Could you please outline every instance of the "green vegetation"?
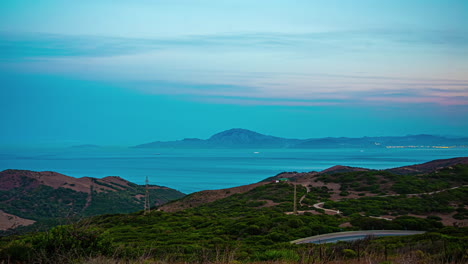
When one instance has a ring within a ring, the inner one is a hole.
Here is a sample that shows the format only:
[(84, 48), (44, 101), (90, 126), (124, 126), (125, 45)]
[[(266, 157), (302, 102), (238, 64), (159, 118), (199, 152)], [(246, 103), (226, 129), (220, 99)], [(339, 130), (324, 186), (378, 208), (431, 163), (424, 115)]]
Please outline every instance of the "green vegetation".
[[(315, 180), (339, 183), (341, 187), (339, 191), (334, 191), (325, 186), (321, 187), (308, 186), (309, 192), (302, 186), (297, 185), (297, 199), (303, 197), (301, 210), (307, 210), (302, 214), (293, 216), (294, 176), (288, 182), (270, 183), (257, 187), (247, 192), (234, 194), (228, 197), (176, 212), (165, 212), (154, 209), (146, 215), (141, 211), (125, 214), (109, 214), (91, 217), (72, 224), (54, 227), (48, 231), (0, 238), (0, 261), (50, 263), (249, 263), (422, 263), (468, 263), (468, 227), (443, 227), (439, 215), (450, 215), (459, 220), (467, 219), (468, 187), (452, 188), (466, 183), (466, 165), (458, 165), (429, 174), (413, 176), (397, 175), (380, 171), (353, 172), (319, 175)], [(296, 239), (333, 232), (357, 230), (374, 230), (378, 229), (403, 230), (425, 230), (425, 234), (401, 237), (369, 238), (362, 240), (323, 245), (309, 244), (294, 245), (289, 242)], [(140, 187), (135, 185), (122, 192), (93, 192), (92, 199), (95, 204), (86, 206), (82, 213), (97, 214), (104, 205), (110, 210), (122, 210), (106, 201), (136, 211), (142, 207), (131, 207), (139, 201)], [(342, 215), (327, 215), (309, 206), (320, 201), (325, 202), (324, 207), (341, 210)], [(58, 190), (39, 189), (39, 197), (59, 198)], [(77, 194), (59, 189), (60, 194), (70, 198)], [(382, 215), (392, 215), (393, 221), (375, 218)], [(354, 199), (345, 198), (352, 192), (363, 194)], [(62, 197), (63, 207), (70, 209), (70, 201)], [(339, 197), (337, 201), (331, 201), (330, 197)], [(378, 195), (369, 198), (369, 192)], [(408, 216), (409, 213), (425, 217)], [(41, 204), (40, 200), (31, 202)], [(437, 190), (441, 192), (428, 193)]]
[[(111, 188), (113, 191), (91, 189), (91, 194), (80, 192), (67, 188), (62, 187), (58, 188), (53, 188), (49, 186), (39, 185), (34, 188), (27, 188), (33, 179), (21, 176), (20, 180), (22, 186), (5, 191), (0, 191), (0, 205), (3, 211), (20, 217), (37, 221), (34, 225), (19, 228), (2, 232), (4, 234), (14, 233), (36, 230), (45, 230), (56, 225), (69, 223), (84, 217), (104, 214), (129, 213), (143, 209), (143, 199), (139, 198), (143, 196), (145, 192), (145, 187), (130, 183), (126, 186), (119, 185), (115, 186), (94, 180), (94, 183)], [(159, 188), (157, 189), (149, 189), (150, 196), (152, 204), (161, 204), (184, 196), (183, 194), (172, 189)]]
[[(48, 232), (31, 234), (18, 237), (5, 237), (0, 243), (0, 258), (27, 262), (33, 259), (46, 263), (85, 261), (90, 258), (107, 258), (113, 261), (135, 261), (143, 256), (148, 261), (164, 261), (168, 263), (184, 262), (195, 263), (226, 263), (234, 261), (246, 262), (277, 261), (285, 263), (296, 263), (302, 261), (350, 260), (365, 256), (383, 260), (384, 250), (387, 258), (398, 257), (400, 251), (408, 250), (407, 245), (413, 245), (413, 249), (435, 247), (432, 243), (445, 243), (447, 250), (445, 255), (432, 252), (426, 256), (429, 260), (444, 258), (451, 254), (453, 260), (462, 261), (465, 257), (459, 243), (466, 246), (467, 228), (445, 230), (436, 217), (426, 219), (411, 217), (399, 217), (393, 221), (389, 221), (353, 215), (346, 217), (306, 213), (302, 215), (293, 215), (284, 213), (292, 210), (293, 185), (288, 183), (270, 183), (256, 188), (243, 194), (237, 194), (197, 207), (174, 213), (170, 213), (153, 210), (147, 216), (140, 212), (129, 214), (95, 216), (72, 225), (55, 227)], [(382, 229), (380, 228), (427, 230), (436, 232), (414, 238), (390, 238), (371, 240), (359, 245), (351, 243), (341, 243), (330, 245), (295, 245), (288, 242), (299, 238), (338, 231), (362, 229)], [(340, 228), (339, 225), (350, 220), (354, 228)], [(298, 188), (298, 196), (305, 193), (305, 188)], [(274, 206), (266, 207), (266, 201), (274, 202)], [(319, 194), (325, 190), (319, 189)]]
[(381, 185), (383, 182), (386, 183), (385, 178), (388, 177), (393, 176), (393, 174), (383, 171), (357, 171), (353, 172), (345, 172), (329, 174), (323, 174), (318, 177), (317, 180), (327, 183), (331, 182), (335, 183), (339, 183), (341, 187), (340, 191), (354, 191), (358, 192), (367, 191), (375, 193), (387, 192), (389, 189)]
[(361, 192), (366, 191), (378, 194), (383, 194), (393, 192), (400, 194), (411, 194), (431, 192), (452, 187), (464, 185), (468, 184), (468, 165), (462, 164), (451, 166), (431, 173), (418, 175), (401, 175), (393, 174), (387, 171), (379, 171), (375, 170), (365, 171), (346, 172), (321, 175), (316, 179), (325, 182), (339, 183), (341, 186), (341, 191), (350, 191)]
[(402, 175), (395, 175), (391, 174), (387, 177), (396, 183), (392, 186), (392, 190), (401, 194), (420, 193), (431, 192), (456, 186), (459, 186), (468, 184), (468, 165), (460, 164), (442, 169), (432, 173), (414, 176)]
[(65, 188), (59, 188), (55, 189), (48, 186), (41, 185), (34, 189), (27, 191), (21, 188), (17, 188), (6, 191), (0, 191), (0, 203), (6, 212), (25, 218), (36, 220), (51, 218), (64, 217), (68, 215), (73, 215), (81, 211), (85, 205), (87, 194), (82, 192), (77, 192), (73, 190)]
[[(309, 186), (309, 192), (308, 192), (303, 200), (303, 204), (307, 205), (311, 205), (316, 203), (316, 202), (324, 200), (324, 201), (329, 199), (327, 198), (330, 198), (330, 191), (326, 186), (318, 187), (314, 187), (310, 185)], [(300, 209), (308, 209), (308, 206), (305, 206)]]
[(421, 215), (435, 213), (447, 213), (454, 212), (457, 208), (453, 207), (454, 204), (460, 205), (461, 210), (463, 213), (459, 216), (464, 218), (464, 210), (463, 205), (468, 205), (468, 187), (460, 187), (460, 188), (449, 190), (431, 195), (424, 195), (413, 197), (407, 197), (406, 195), (379, 197), (364, 197), (357, 199), (345, 199), (338, 201), (329, 201), (324, 204), (324, 208), (332, 208), (340, 210), (345, 215), (350, 215), (356, 213), (363, 213), (369, 216), (394, 215), (405, 215), (409, 213), (417, 214)]
[[(93, 192), (92, 197), (92, 201), (82, 214), (84, 216), (90, 216), (104, 214), (129, 213), (141, 210), (143, 206), (143, 198), (136, 198), (145, 194), (145, 190), (143, 186), (133, 185), (132, 188), (128, 188), (112, 192)], [(152, 204), (161, 204), (181, 197), (184, 195), (172, 189), (149, 189), (149, 194)]]

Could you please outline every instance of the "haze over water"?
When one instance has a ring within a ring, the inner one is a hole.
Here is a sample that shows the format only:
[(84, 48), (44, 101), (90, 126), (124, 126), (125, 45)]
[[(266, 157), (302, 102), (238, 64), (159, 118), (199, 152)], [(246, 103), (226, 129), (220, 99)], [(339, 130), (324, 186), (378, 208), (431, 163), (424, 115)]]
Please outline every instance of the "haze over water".
[(187, 193), (203, 190), (225, 188), (254, 183), (284, 171), (296, 171), (300, 172), (319, 171), (337, 165), (342, 165), (375, 169), (384, 169), (426, 162), (436, 159), (441, 159), (468, 156), (468, 148), (432, 149), (311, 149), (304, 150), (292, 149), (193, 149), (187, 150), (157, 149), (101, 148), (91, 149), (44, 149), (0, 150), (0, 170), (9, 169), (23, 169), (39, 171), (55, 171), (72, 177), (82, 177), (87, 176), (101, 178), (107, 176), (119, 176), (134, 183), (143, 184), (147, 175), (151, 184), (162, 185)]

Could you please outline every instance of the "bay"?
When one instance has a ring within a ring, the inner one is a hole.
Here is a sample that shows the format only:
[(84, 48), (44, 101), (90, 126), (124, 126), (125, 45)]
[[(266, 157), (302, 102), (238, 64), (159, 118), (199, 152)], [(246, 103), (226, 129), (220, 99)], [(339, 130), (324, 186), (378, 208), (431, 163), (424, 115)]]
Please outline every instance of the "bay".
[(100, 178), (108, 176), (119, 176), (129, 181), (139, 184), (144, 184), (147, 175), (151, 184), (163, 185), (187, 193), (203, 190), (226, 188), (253, 183), (285, 171), (295, 171), (299, 172), (320, 171), (335, 165), (342, 165), (375, 169), (384, 169), (427, 162), (433, 160), (468, 156), (468, 148), (451, 148), (447, 149), (419, 148), (389, 149), (385, 148), (367, 149), (191, 149), (153, 149), (115, 148), (78, 148), (56, 149), (0, 149), (0, 170), (11, 169), (19, 169), (39, 171), (53, 171), (77, 178), (86, 176)]

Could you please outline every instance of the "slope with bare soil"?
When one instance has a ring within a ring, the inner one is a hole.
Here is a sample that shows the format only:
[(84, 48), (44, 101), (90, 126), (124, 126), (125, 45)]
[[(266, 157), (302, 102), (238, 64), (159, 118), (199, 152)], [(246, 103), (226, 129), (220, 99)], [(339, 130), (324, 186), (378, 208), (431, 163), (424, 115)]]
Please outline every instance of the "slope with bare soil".
[(264, 182), (261, 182), (252, 184), (229, 188), (217, 190), (210, 190), (202, 191), (190, 194), (183, 198), (172, 202), (167, 203), (159, 207), (158, 210), (168, 212), (174, 212), (183, 210), (188, 208), (192, 208), (222, 199), (230, 196), (234, 194), (244, 193), (249, 191), (257, 187), (268, 183)]
[[(64, 218), (73, 218), (110, 213), (126, 213), (143, 210), (145, 187), (134, 184), (119, 177), (112, 176), (99, 179), (87, 177), (75, 178), (54, 172), (39, 172), (23, 170), (5, 170), (0, 173), (0, 206), (4, 212), (0, 229), (3, 230), (29, 225), (35, 222), (52, 224)], [(185, 195), (170, 188), (159, 186), (149, 186), (151, 206), (156, 206), (177, 198), (181, 198)]]

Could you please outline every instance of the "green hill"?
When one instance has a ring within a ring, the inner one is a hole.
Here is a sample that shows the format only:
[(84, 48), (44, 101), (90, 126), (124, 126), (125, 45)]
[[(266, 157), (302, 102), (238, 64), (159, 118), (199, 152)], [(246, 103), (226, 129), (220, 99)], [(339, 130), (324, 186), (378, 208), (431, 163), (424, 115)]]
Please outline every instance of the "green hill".
[[(85, 177), (79, 179), (52, 172), (39, 172), (16, 170), (5, 170), (0, 173), (0, 204), (3, 214), (10, 216), (2, 219), (4, 232), (17, 232), (23, 229), (30, 230), (47, 228), (59, 224), (69, 223), (84, 217), (104, 214), (129, 213), (143, 209), (145, 191), (145, 187), (127, 181), (118, 177), (108, 177), (100, 179)], [(149, 197), (153, 207), (184, 196), (184, 194), (170, 188), (158, 186), (149, 186)], [(35, 224), (27, 228), (21, 227), (26, 219), (29, 224), (35, 221)]]
[[(352, 169), (347, 172), (341, 168), (335, 174), (332, 169), (324, 173), (283, 173), (266, 181), (243, 188), (219, 190), (213, 193), (205, 192), (191, 195), (155, 208), (147, 215), (141, 211), (128, 214), (110, 214), (86, 218), (74, 224), (56, 227), (46, 232), (4, 237), (0, 241), (0, 259), (28, 263), (34, 261), (44, 263), (143, 263), (325, 263), (466, 263), (468, 243), (467, 216), (466, 212), (468, 187), (458, 185), (466, 182), (468, 165), (460, 164), (452, 165), (417, 175), (398, 175), (388, 171), (356, 170)], [(406, 237), (368, 238), (359, 241), (330, 244), (293, 244), (289, 242), (300, 238), (333, 232), (377, 229), (400, 230), (422, 230), (428, 233)], [(373, 186), (382, 184), (382, 188), (356, 191), (356, 188)], [(364, 193), (364, 196), (340, 195), (343, 191)], [(178, 204), (182, 201), (193, 205), (182, 208)], [(459, 221), (447, 224), (444, 216)], [(211, 194), (202, 202), (198, 202), (203, 194)], [(400, 185), (409, 185), (406, 189), (394, 188)], [(295, 198), (298, 214), (293, 213)], [(285, 178), (289, 180), (276, 182), (275, 178)], [(320, 201), (325, 208), (315, 207)], [(340, 190), (344, 185), (348, 186), (346, 190)], [(351, 186), (356, 181), (360, 186)], [(430, 193), (412, 193), (419, 191)]]

